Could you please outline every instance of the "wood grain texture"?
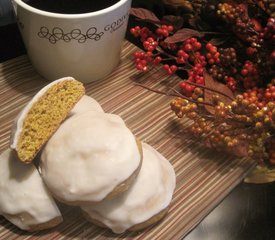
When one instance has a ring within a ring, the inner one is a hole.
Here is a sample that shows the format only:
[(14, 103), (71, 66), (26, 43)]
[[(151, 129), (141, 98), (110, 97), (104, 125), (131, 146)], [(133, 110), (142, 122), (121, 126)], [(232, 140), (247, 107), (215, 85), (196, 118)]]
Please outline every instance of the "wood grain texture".
[[(134, 84), (137, 83), (145, 83), (151, 87), (165, 91), (180, 79), (176, 76), (167, 78), (166, 74), (158, 66), (148, 73), (142, 74), (136, 72), (131, 59), (136, 47), (129, 42), (125, 41), (119, 66), (106, 78), (86, 85), (86, 94), (96, 99), (106, 112), (118, 114), (123, 118), (128, 126), (139, 139), (153, 146), (171, 162), (176, 172), (177, 184), (173, 199), (167, 216), (158, 224), (137, 233), (125, 233), (117, 236), (109, 230), (99, 228), (86, 221), (77, 207), (70, 207), (60, 204), (61, 210), (65, 220), (61, 225), (53, 229), (31, 234), (19, 230), (0, 216), (0, 239), (116, 239), (180, 239), (193, 229), (244, 177), (254, 164), (246, 159), (237, 159), (223, 153), (217, 153), (206, 148), (186, 132), (186, 127), (191, 123), (187, 120), (175, 117), (169, 106), (170, 97), (154, 93)], [(35, 72), (26, 55), (24, 55), (0, 64), (0, 153), (8, 147), (11, 128), (13, 121), (22, 108), (34, 95), (40, 89), (48, 83)]]

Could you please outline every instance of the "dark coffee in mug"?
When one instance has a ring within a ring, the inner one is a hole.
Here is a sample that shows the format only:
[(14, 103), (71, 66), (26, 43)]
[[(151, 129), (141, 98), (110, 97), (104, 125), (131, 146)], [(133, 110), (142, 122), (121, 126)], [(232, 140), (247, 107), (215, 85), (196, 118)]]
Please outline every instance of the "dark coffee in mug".
[(120, 1), (121, 0), (23, 0), (25, 3), (33, 7), (44, 11), (56, 13), (69, 14), (78, 14), (92, 12), (104, 9), (111, 6)]

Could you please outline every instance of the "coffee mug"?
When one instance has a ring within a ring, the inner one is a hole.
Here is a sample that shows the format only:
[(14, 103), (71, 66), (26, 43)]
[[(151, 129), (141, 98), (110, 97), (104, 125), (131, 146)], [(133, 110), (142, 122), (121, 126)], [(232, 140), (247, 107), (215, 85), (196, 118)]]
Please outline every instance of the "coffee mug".
[[(131, 0), (117, 0), (112, 5), (97, 11), (81, 13), (57, 13), (39, 9), (28, 4), (27, 0), (13, 0), (18, 25), (30, 60), (37, 72), (50, 81), (66, 76), (71, 76), (80, 81), (86, 83), (103, 78), (111, 72), (119, 62), (122, 43), (126, 32), (130, 6), (131, 8)], [(77, 3), (81, 4), (82, 0)], [(104, 2), (106, 0), (99, 0)]]

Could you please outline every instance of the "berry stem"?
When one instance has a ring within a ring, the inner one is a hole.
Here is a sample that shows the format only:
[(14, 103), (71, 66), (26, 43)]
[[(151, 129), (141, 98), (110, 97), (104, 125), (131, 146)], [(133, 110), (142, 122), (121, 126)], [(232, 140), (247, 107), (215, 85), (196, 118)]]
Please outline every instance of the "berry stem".
[(191, 85), (195, 85), (194, 86), (202, 88), (216, 93), (224, 96), (228, 98), (232, 101), (234, 100), (233, 98), (229, 96), (224, 93), (214, 89), (207, 87), (204, 85), (199, 84), (192, 82), (191, 82), (187, 80), (185, 82)]
[[(166, 92), (155, 89), (152, 88), (146, 85), (138, 83), (135, 83), (135, 85), (142, 87), (148, 90), (162, 95), (178, 97), (184, 99), (188, 100), (190, 102), (199, 104), (206, 105), (214, 107), (214, 104), (213, 104), (206, 102), (199, 102), (188, 97), (182, 94), (175, 89), (173, 88), (169, 89), (171, 90)], [(170, 93), (171, 91), (175, 93)]]

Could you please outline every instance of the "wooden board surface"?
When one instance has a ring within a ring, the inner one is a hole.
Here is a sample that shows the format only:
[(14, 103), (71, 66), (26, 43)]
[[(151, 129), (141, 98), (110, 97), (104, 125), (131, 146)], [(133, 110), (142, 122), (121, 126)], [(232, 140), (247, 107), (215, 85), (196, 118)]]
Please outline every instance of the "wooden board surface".
[[(244, 177), (254, 164), (246, 159), (237, 159), (223, 153), (217, 153), (206, 148), (184, 130), (191, 123), (184, 119), (178, 119), (170, 109), (169, 104), (172, 98), (157, 94), (134, 84), (137, 83), (145, 83), (151, 87), (166, 91), (168, 87), (181, 80), (175, 76), (159, 83), (161, 79), (167, 79), (167, 75), (158, 67), (147, 73), (138, 73), (133, 65), (132, 54), (137, 48), (125, 40), (120, 65), (106, 78), (86, 85), (86, 94), (96, 99), (106, 112), (118, 114), (123, 118), (128, 126), (139, 139), (153, 146), (167, 158), (174, 167), (177, 179), (177, 185), (168, 215), (158, 224), (137, 233), (126, 233), (119, 235), (114, 234), (109, 230), (97, 227), (86, 221), (77, 207), (60, 206), (64, 219), (62, 224), (52, 229), (30, 234), (18, 229), (0, 216), (0, 239), (111, 239), (181, 239), (211, 211)], [(34, 95), (40, 89), (48, 83), (36, 73), (26, 55), (19, 57), (0, 64), (0, 153), (8, 147), (11, 128), (14, 119), (22, 108)]]

